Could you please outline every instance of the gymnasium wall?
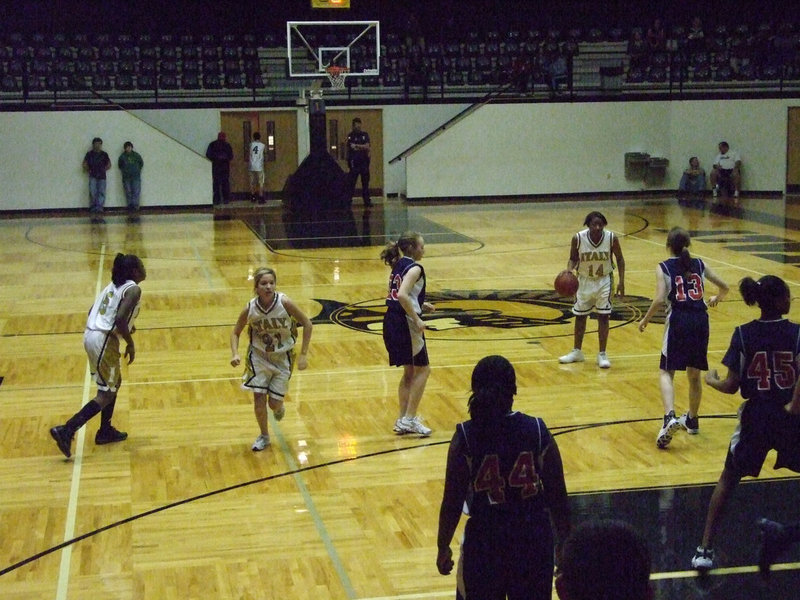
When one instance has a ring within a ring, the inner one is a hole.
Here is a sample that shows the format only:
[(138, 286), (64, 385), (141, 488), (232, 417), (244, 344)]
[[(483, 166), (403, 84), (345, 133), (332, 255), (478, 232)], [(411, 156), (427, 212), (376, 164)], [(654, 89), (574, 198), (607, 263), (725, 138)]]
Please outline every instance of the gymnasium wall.
[[(91, 139), (96, 136), (103, 139), (103, 148), (111, 157), (112, 167), (107, 173), (107, 207), (124, 207), (126, 203), (117, 161), (125, 141), (132, 141), (136, 151), (142, 155), (145, 163), (142, 178), (141, 206), (168, 206), (210, 204), (211, 178), (209, 163), (204, 156), (205, 146), (200, 154), (125, 111), (61, 111), (57, 112), (4, 112), (0, 116), (0, 210), (22, 210), (88, 208), (88, 177), (82, 169), (83, 156), (91, 147)], [(213, 111), (212, 128), (215, 138), (219, 120), (218, 112)], [(179, 124), (183, 116), (179, 111), (174, 116)]]
[(710, 101), (486, 105), (407, 158), (407, 197), (428, 198), (463, 196), (489, 196), (638, 191), (649, 188), (641, 179), (631, 180), (625, 178), (624, 158), (625, 152), (643, 152), (670, 160), (666, 178), (651, 189), (675, 189), (690, 156), (696, 155), (709, 173), (720, 140), (726, 140), (743, 158), (743, 189), (771, 192), (785, 190), (787, 110), (796, 100), (732, 100)]
[[(787, 110), (797, 100), (730, 100), (726, 101), (557, 103), (487, 105), (457, 123), (404, 160), (389, 166), (388, 161), (462, 110), (465, 104), (383, 106), (385, 192), (423, 198), (638, 191), (646, 187), (642, 181), (625, 179), (624, 153), (645, 152), (671, 160), (665, 181), (652, 189), (675, 189), (690, 155), (698, 155), (708, 171), (716, 151), (716, 143), (723, 138), (744, 155), (744, 190), (783, 191), (785, 186)], [(114, 167), (109, 171), (107, 207), (125, 206), (124, 196), (116, 161), (125, 140), (131, 140), (144, 159), (142, 206), (208, 205), (211, 201), (211, 167), (204, 157), (205, 148), (220, 128), (218, 109), (173, 109), (169, 110), (113, 111), (0, 112), (0, 210), (87, 207), (87, 178), (80, 164), (95, 135), (102, 137)]]

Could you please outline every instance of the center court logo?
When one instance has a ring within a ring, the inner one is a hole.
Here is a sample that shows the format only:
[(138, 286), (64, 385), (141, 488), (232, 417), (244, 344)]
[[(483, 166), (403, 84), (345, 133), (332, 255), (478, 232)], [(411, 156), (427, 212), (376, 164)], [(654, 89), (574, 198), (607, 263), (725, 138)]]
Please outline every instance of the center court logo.
[[(426, 300), (434, 304), (437, 311), (423, 315), (427, 334), (432, 339), (507, 339), (557, 337), (572, 334), (572, 301), (561, 297), (551, 290), (445, 290), (426, 294)], [(314, 323), (335, 323), (351, 329), (377, 334), (381, 332), (383, 316), (386, 308), (383, 298), (351, 304), (345, 304), (331, 300), (318, 300), (324, 309), (313, 319)], [(627, 296), (615, 299), (611, 316), (612, 326), (619, 326), (639, 320), (649, 307), (651, 299), (639, 296)], [(651, 322), (664, 323), (664, 315), (662, 310)]]

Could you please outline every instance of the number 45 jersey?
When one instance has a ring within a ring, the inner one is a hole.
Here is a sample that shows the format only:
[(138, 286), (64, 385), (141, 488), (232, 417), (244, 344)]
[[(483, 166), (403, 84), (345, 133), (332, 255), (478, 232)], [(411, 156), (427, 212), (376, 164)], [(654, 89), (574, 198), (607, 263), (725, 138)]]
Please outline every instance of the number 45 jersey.
[(471, 519), (491, 518), (503, 515), (518, 516), (544, 511), (546, 506), (542, 493), (543, 487), (540, 477), (543, 454), (552, 442), (551, 434), (542, 420), (514, 411), (505, 416), (487, 432), (483, 432), (470, 420), (458, 425), (457, 429), (467, 453), (471, 482), (466, 508)]
[(800, 358), (800, 325), (784, 319), (766, 321), (758, 319), (737, 327), (734, 331), (730, 345), (722, 361), (724, 365), (738, 373), (740, 381), (740, 393), (744, 399), (775, 403), (781, 407), (791, 401)]

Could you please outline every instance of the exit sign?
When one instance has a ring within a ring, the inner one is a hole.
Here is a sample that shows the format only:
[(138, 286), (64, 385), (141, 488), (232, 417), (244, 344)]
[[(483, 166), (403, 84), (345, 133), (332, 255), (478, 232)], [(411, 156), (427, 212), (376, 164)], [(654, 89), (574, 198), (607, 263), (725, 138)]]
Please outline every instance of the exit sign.
[(311, 0), (311, 7), (316, 9), (317, 8), (321, 8), (323, 9), (328, 8), (335, 9), (339, 8), (344, 9), (350, 9), (350, 0)]

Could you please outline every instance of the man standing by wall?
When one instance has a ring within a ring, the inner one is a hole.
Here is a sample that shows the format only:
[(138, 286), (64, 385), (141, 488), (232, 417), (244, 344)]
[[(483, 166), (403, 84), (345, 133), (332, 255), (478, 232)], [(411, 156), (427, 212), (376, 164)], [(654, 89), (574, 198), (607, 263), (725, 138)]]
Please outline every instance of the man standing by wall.
[(371, 200), (369, 194), (369, 188), (370, 174), (369, 170), (370, 162), (370, 141), (369, 134), (361, 129), (362, 124), (360, 118), (357, 117), (352, 120), (352, 130), (348, 135), (347, 140), (349, 173), (350, 173), (352, 188), (354, 192), (358, 177), (361, 176), (362, 190), (362, 195), (364, 206), (371, 206)]
[(106, 195), (106, 171), (110, 169), (111, 165), (110, 159), (107, 153), (101, 149), (103, 142), (101, 138), (95, 137), (92, 141), (92, 149), (86, 153), (82, 164), (84, 171), (88, 172), (89, 178), (90, 213), (101, 213), (103, 212)]
[[(249, 176), (251, 201), (255, 202), (256, 200), (261, 204), (265, 203), (264, 190), (265, 175), (264, 171), (265, 145), (261, 140), (260, 132), (253, 133), (253, 140), (250, 145), (249, 158)], [(256, 188), (258, 192), (256, 195)]]
[(143, 160), (140, 154), (134, 151), (132, 142), (126, 141), (124, 145), (124, 152), (119, 156), (118, 165), (122, 173), (122, 178), (127, 204), (128, 211), (137, 211), (139, 206), (141, 187), (141, 173), (143, 166)]
[(212, 172), (213, 202), (215, 206), (221, 203), (228, 204), (230, 200), (230, 163), (233, 159), (233, 151), (231, 146), (227, 141), (225, 132), (219, 132), (217, 139), (209, 144), (206, 152), (206, 156), (212, 163)]

